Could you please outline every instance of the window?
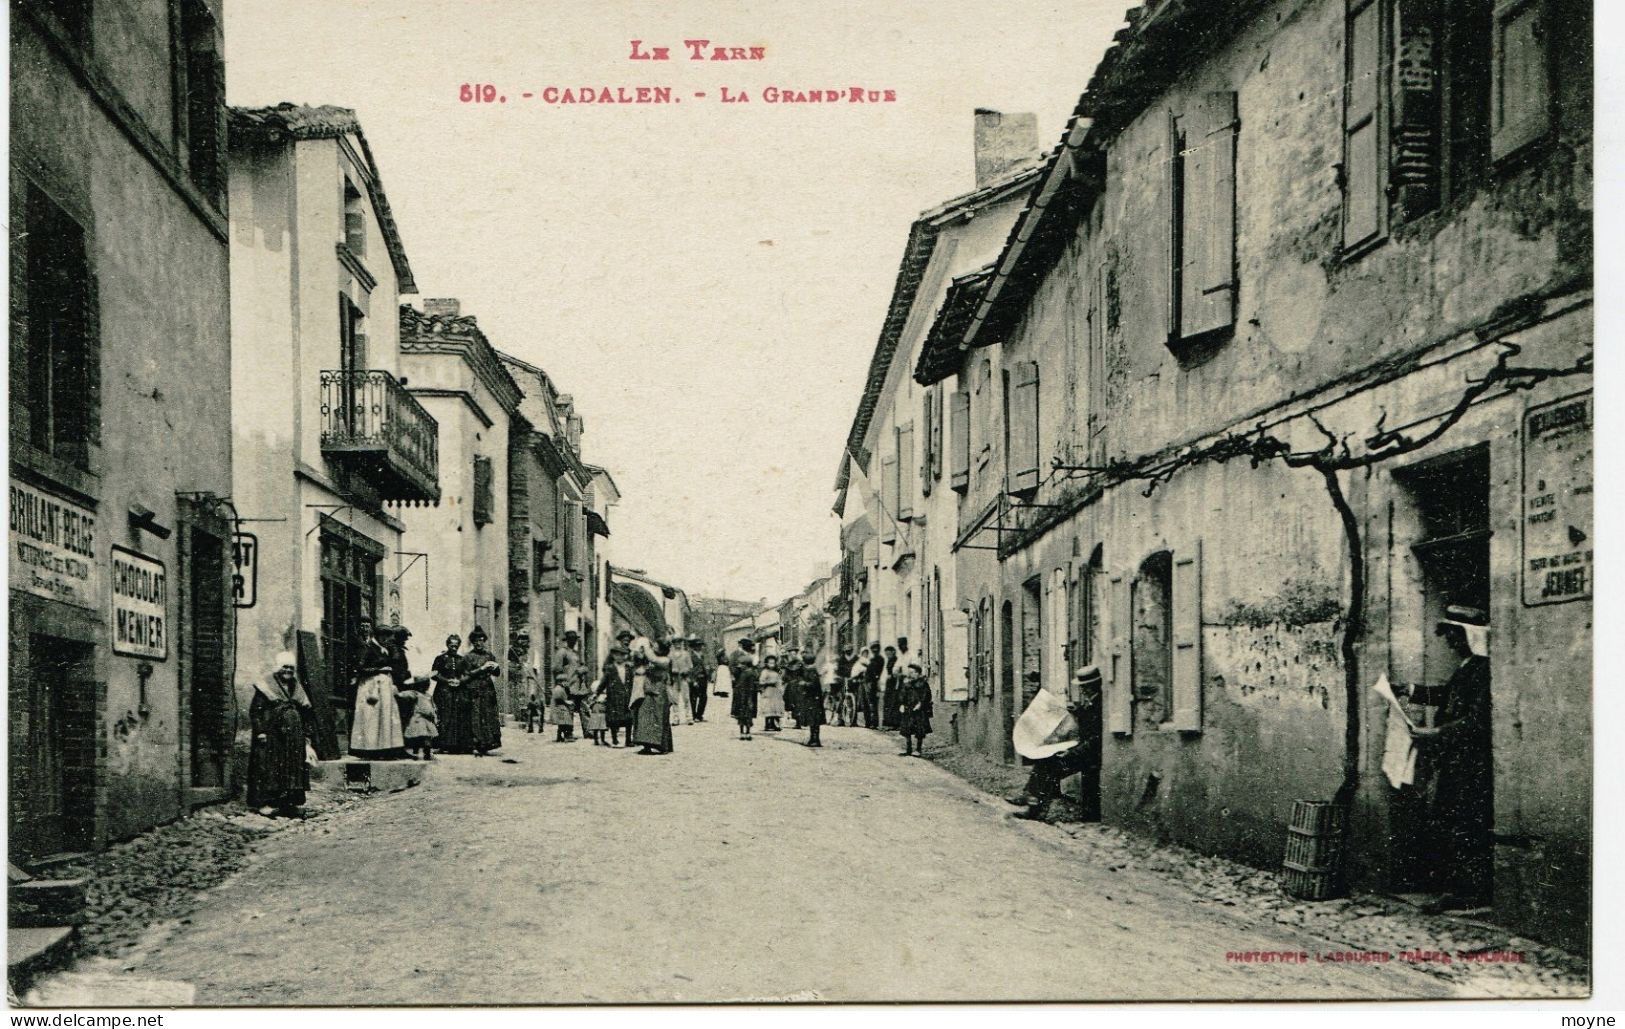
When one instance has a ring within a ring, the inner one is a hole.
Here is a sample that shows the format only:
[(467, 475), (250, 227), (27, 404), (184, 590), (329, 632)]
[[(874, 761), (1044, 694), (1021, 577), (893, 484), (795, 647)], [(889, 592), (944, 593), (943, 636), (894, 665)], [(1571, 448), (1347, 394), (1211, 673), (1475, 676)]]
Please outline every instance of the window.
[(938, 462), (940, 450), (940, 442), (937, 416), (940, 411), (936, 387), (928, 387), (924, 390), (922, 421), (923, 452), (920, 469), (920, 489), (922, 496), (929, 497), (935, 476), (940, 470)]
[(15, 433), (35, 448), (82, 468), (89, 468), (92, 447), (100, 444), (101, 369), (97, 290), (84, 229), (42, 191), (28, 185), (21, 238), (14, 236), (14, 269), (22, 265), (22, 283), (14, 273), (13, 311), (23, 325), (14, 325), (12, 359), (12, 422)]
[(364, 257), (366, 250), (366, 212), (360, 192), (347, 176), (344, 185), (343, 208), (343, 237), (345, 246), (357, 257)]
[(473, 520), (476, 528), (482, 527), (494, 521), (494, 494), (493, 481), (494, 475), (492, 458), (476, 455), (473, 465)]
[(950, 423), (950, 487), (963, 494), (968, 490), (970, 462), (970, 426), (971, 408), (970, 393), (964, 390), (953, 392), (951, 400), (952, 408)]
[(1212, 92), (1193, 97), (1186, 111), (1169, 116), (1170, 236), (1169, 340), (1172, 345), (1233, 327), (1236, 289), (1235, 258), (1235, 145), (1237, 129), (1236, 96), (1233, 92)]
[(217, 25), (203, 0), (181, 0), (179, 52), (176, 57), (178, 139), (184, 140), (187, 167), (195, 186), (218, 207), (224, 197), (224, 69)]
[[(994, 418), (994, 399), (992, 369), (990, 359), (983, 359), (978, 374), (976, 389), (977, 397), (976, 406), (980, 412), (975, 449), (978, 473), (985, 469), (989, 461), (996, 425)], [(977, 485), (981, 485), (981, 478), (979, 473)]]
[(347, 372), (360, 372), (368, 367), (367, 347), (367, 336), (365, 332), (365, 314), (343, 293), (339, 293), (340, 367)]
[(1344, 247), (1354, 247), (1381, 235), (1389, 225), (1407, 222), (1475, 189), (1492, 164), (1545, 135), (1550, 125), (1550, 87), (1544, 39), (1545, 0), (1349, 0), (1346, 28), (1344, 202)]
[(1201, 661), (1200, 544), (1195, 542), (1173, 550), (1159, 551), (1147, 557), (1133, 573), (1112, 577), (1112, 624), (1109, 663), (1111, 693), (1106, 704), (1110, 731), (1125, 734), (1132, 731), (1132, 703), (1144, 703), (1149, 721), (1164, 728), (1192, 732), (1201, 730)]
[(1035, 491), (1040, 484), (1039, 467), (1039, 370), (1037, 361), (1020, 361), (1015, 364), (1012, 372), (1007, 374), (1006, 436), (1010, 476), (1008, 490), (1017, 493)]

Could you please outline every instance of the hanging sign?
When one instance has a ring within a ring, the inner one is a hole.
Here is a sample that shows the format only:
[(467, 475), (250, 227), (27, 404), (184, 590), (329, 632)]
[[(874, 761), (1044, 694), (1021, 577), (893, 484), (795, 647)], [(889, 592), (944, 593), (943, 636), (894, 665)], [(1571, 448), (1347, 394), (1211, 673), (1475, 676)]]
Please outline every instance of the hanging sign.
[(95, 558), (96, 528), (95, 512), (14, 479), (10, 480), (9, 588), (93, 611), (99, 606), (100, 570)]
[(1591, 598), (1593, 583), (1593, 399), (1589, 392), (1528, 409), (1523, 423), (1522, 600), (1527, 607)]
[(111, 550), (111, 587), (113, 626), (113, 650), (115, 654), (165, 660), (168, 654), (167, 611), (167, 576), (164, 563), (115, 545)]
[(257, 537), (250, 533), (235, 533), (232, 540), (233, 573), (232, 577), (233, 605), (238, 608), (253, 608), (257, 600), (257, 569), (259, 550)]

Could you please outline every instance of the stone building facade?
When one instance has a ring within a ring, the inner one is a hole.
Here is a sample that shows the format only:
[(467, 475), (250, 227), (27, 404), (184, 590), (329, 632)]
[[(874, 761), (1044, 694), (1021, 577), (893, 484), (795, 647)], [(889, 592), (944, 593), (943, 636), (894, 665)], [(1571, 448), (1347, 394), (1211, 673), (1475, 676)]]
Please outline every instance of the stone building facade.
[[(1432, 631), (1446, 604), (1488, 611), (1493, 721), (1493, 843), (1471, 858), (1492, 870), (1494, 915), (1524, 933), (1580, 949), (1589, 939), (1591, 623), (1591, 46), (1588, 8), (1575, 2), (1240, 1), (1222, 18), (1170, 2), (1142, 6), (1102, 61), (999, 258), (942, 305), (917, 377), (950, 383), (978, 427), (978, 391), (991, 381), (992, 477), (966, 491), (958, 512), (959, 602), (973, 617), (966, 648), (973, 744), (1009, 759), (1004, 727), (1039, 685), (1061, 686), (1078, 665), (1099, 664), (1106, 677), (1101, 807), (1105, 821), (1264, 866), (1280, 865), (1294, 800), (1338, 801), (1346, 812), (1347, 872), (1356, 887), (1428, 891), (1432, 858), (1414, 790), (1393, 788), (1381, 770), (1389, 710), (1373, 683), (1442, 683), (1456, 661)], [(977, 451), (956, 434), (950, 468), (975, 464)]]
[(976, 189), (923, 213), (911, 226), (890, 304), (872, 358), (836, 486), (843, 524), (864, 516), (874, 533), (864, 546), (863, 596), (849, 599), (848, 632), (862, 625), (864, 638), (851, 640), (856, 647), (906, 645), (907, 654), (931, 668), (941, 696), (958, 700), (964, 687), (955, 665), (944, 663), (943, 637), (963, 631), (957, 607), (953, 547), (957, 497), (943, 467), (950, 394), (940, 383), (918, 384), (912, 374), (939, 304), (955, 278), (979, 269), (996, 254), (1038, 175), (1035, 117), (980, 110), (975, 113)]
[(237, 688), (243, 700), (280, 650), (296, 650), (308, 689), (331, 700), (333, 740), (346, 744), (364, 618), (386, 625), (401, 622), (400, 581), (405, 568), (402, 512), (406, 506), (439, 503), (439, 426), (402, 382), (398, 308), (400, 296), (417, 290), (372, 153), (354, 111), (337, 107), (281, 106), (231, 111), (232, 442), (235, 450), (233, 497), (243, 541), (254, 549), (252, 603), (239, 608)]
[[(405, 305), (399, 309), (402, 376), (409, 392), (437, 422), (442, 497), (438, 506), (403, 509), (405, 563), (400, 574), (401, 622), (414, 633), (408, 645), (412, 671), (425, 675), (448, 635), (456, 632), (465, 642), (476, 626), (485, 629), (492, 652), (501, 656), (510, 643), (509, 560), (509, 440), (522, 392), (472, 315), (464, 315), (455, 299), (427, 299), (421, 312)], [(503, 710), (514, 710), (516, 684), (508, 680), (499, 687)]]
[(594, 477), (579, 457), (579, 421), (573, 425), (551, 378), (540, 368), (504, 352), (502, 362), (522, 390), (517, 427), (510, 435), (508, 455), (510, 645), (509, 676), (514, 702), (523, 703), (532, 688), (541, 696), (552, 681), (552, 662), (566, 628), (580, 629), (579, 611), (586, 598), (588, 559), (585, 499)]
[(231, 369), (224, 89), (219, 3), (199, 0), (155, 7), (124, 0), (60, 5), (29, 0), (10, 8), (10, 528), (8, 705), (10, 854), (16, 860), (104, 846), (227, 795), (235, 706), (231, 688)]

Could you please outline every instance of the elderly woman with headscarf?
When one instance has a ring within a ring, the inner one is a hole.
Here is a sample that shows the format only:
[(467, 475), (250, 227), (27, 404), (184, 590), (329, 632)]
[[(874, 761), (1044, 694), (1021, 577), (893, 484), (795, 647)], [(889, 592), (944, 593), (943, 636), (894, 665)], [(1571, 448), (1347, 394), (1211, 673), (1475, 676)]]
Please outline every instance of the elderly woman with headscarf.
[(271, 673), (265, 682), (255, 684), (249, 711), (252, 734), (247, 787), (247, 803), (265, 815), (297, 816), (309, 786), (309, 776), (306, 761), (307, 716), (310, 710), (310, 700), (298, 678), (295, 656), (290, 651), (277, 654)]
[(375, 635), (371, 620), (362, 619), (360, 623), (366, 642), (358, 663), (354, 711), (350, 740), (350, 753), (356, 757), (378, 760), (390, 760), (405, 757), (404, 738), (393, 675), (395, 662), (387, 644), (390, 634), (388, 627), (379, 627)]

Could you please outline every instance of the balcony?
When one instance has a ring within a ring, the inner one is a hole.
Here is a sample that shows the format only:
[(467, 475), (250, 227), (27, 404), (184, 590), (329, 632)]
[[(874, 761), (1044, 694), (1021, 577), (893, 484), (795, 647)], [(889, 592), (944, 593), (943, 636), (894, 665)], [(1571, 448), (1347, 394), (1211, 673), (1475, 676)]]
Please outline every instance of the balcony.
[(321, 371), (321, 448), (325, 456), (351, 473), (369, 480), (382, 500), (409, 503), (438, 503), (438, 424), (422, 405), (387, 371), (375, 370)]

